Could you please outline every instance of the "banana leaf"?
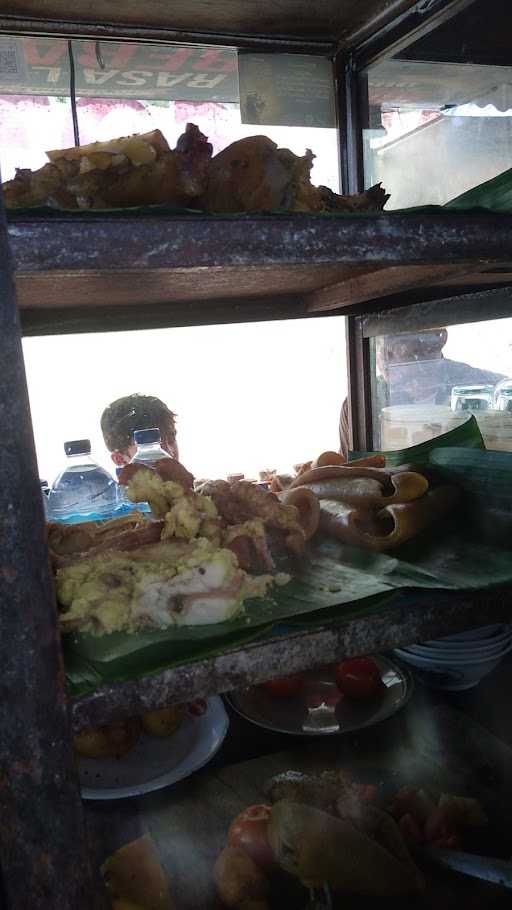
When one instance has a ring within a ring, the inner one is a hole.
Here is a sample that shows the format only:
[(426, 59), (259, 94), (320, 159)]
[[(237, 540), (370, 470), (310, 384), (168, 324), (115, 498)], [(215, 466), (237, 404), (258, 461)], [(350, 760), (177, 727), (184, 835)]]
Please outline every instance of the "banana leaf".
[(489, 180), (474, 187), (447, 203), (444, 207), (451, 210), (460, 210), (485, 209), (495, 212), (508, 213), (512, 212), (512, 169), (508, 169)]
[[(415, 591), (414, 606), (421, 610), (429, 591), (439, 598), (450, 592), (480, 590), (512, 582), (512, 517), (512, 454), (491, 452), (470, 447), (481, 439), (474, 418), (445, 436), (442, 446), (436, 448), (439, 438), (423, 445), (421, 459), (430, 461), (448, 481), (460, 485), (464, 494), (461, 505), (443, 525), (421, 535), (392, 554), (382, 554), (344, 545), (338, 541), (327, 539), (312, 547), (301, 569), (288, 585), (276, 589), (270, 598), (248, 602), (242, 615), (230, 622), (198, 627), (176, 627), (163, 631), (154, 630), (136, 634), (118, 633), (106, 636), (76, 634), (64, 636), (64, 651), (68, 681), (73, 694), (85, 694), (103, 683), (133, 679), (240, 647), (260, 638), (371, 614), (383, 608), (401, 591)], [(445, 440), (464, 429), (469, 448), (449, 447)], [(496, 540), (495, 517), (498, 513), (503, 516), (502, 533)], [(410, 449), (395, 454), (399, 461), (410, 460)]]
[[(432, 439), (404, 449), (377, 453), (385, 456), (387, 466), (394, 467), (407, 463), (427, 464), (431, 462), (431, 456), (433, 452), (445, 447), (467, 449), (486, 449), (476, 418), (472, 415), (468, 420), (451, 430)], [(349, 462), (358, 458), (366, 457), (376, 452), (354, 452), (349, 452)]]

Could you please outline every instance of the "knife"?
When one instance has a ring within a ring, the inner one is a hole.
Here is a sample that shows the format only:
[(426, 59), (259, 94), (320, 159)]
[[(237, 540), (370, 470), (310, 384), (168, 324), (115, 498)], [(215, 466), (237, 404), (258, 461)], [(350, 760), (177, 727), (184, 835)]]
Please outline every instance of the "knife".
[(512, 891), (512, 862), (510, 861), (480, 856), (448, 849), (441, 849), (430, 847), (423, 847), (418, 849), (418, 855), (442, 867), (456, 871), (471, 877), (480, 879), (503, 887)]

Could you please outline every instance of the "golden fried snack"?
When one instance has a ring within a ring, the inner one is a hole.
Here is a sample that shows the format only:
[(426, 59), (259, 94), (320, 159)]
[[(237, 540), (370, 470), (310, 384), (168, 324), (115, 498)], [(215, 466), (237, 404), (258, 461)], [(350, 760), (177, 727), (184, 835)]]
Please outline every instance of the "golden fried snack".
[(323, 466), (342, 465), (346, 465), (346, 459), (339, 453), (332, 451), (325, 451), (312, 462), (311, 467), (315, 468)]
[(185, 715), (185, 707), (178, 705), (147, 712), (141, 716), (142, 729), (148, 734), (160, 738), (164, 738), (172, 736), (180, 727)]
[(77, 525), (66, 525), (62, 523), (49, 523), (48, 528), (48, 544), (51, 562), (54, 568), (60, 568), (86, 556), (92, 556), (108, 550), (128, 551), (138, 549), (142, 546), (159, 542), (164, 522), (150, 521), (142, 512), (134, 511), (128, 515), (102, 522), (88, 522)]
[(88, 728), (73, 737), (73, 745), (76, 752), (83, 757), (92, 758), (114, 757), (120, 758), (133, 748), (139, 738), (141, 730), (141, 725), (138, 718), (130, 718), (125, 720), (112, 722), (111, 724), (96, 728)]
[(108, 858), (102, 867), (102, 872), (108, 892), (115, 900), (128, 902), (127, 907), (131, 904), (146, 910), (177, 910), (169, 889), (169, 884), (161, 864), (159, 855), (152, 839), (146, 835), (123, 846)]
[(286, 505), (291, 505), (298, 509), (299, 517), (299, 521), (304, 533), (305, 539), (308, 540), (315, 534), (318, 528), (320, 519), (320, 503), (318, 497), (311, 491), (305, 487), (299, 487), (291, 490), (285, 490), (279, 497), (281, 501)]
[(393, 502), (408, 502), (420, 497), (427, 491), (429, 484), (423, 475), (411, 472), (391, 473), (380, 468), (366, 467), (353, 467), (332, 465), (314, 468), (298, 476), (291, 485), (290, 489), (301, 487), (311, 490), (319, 499), (331, 499), (358, 506), (375, 507), (383, 506)]
[(327, 534), (335, 537), (344, 543), (381, 552), (387, 551), (403, 544), (449, 513), (459, 497), (459, 492), (455, 487), (445, 486), (427, 492), (424, 496), (411, 502), (393, 503), (376, 512), (368, 508), (355, 506), (348, 503), (332, 500), (322, 500), (320, 504), (320, 528)]
[(423, 877), (412, 861), (403, 861), (379, 843), (368, 836), (349, 821), (335, 817), (314, 807), (283, 800), (272, 807), (268, 831), (268, 839), (278, 863), (289, 873), (299, 878), (305, 887), (311, 888), (322, 887), (325, 882), (334, 888), (356, 894), (379, 896), (394, 896), (417, 892), (424, 887)]

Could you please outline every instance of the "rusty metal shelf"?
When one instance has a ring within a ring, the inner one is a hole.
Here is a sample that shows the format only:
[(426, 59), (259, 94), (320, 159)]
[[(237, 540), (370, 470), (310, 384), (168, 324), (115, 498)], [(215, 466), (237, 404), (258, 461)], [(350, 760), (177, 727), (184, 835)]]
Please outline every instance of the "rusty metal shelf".
[(10, 215), (9, 237), (15, 263), (18, 306), (25, 335), (134, 328), (139, 326), (203, 324), (338, 313), (358, 313), (395, 304), (398, 293), (454, 286), (470, 288), (512, 284), (512, 215), (506, 215), (435, 212), (335, 217), (300, 215), (225, 217), (195, 215), (132, 217), (100, 214), (77, 216), (27, 217)]
[(90, 695), (71, 700), (73, 727), (77, 731), (87, 726), (106, 723), (111, 720), (194, 698), (225, 692), (287, 673), (292, 673), (358, 655), (375, 653), (493, 622), (510, 621), (511, 588), (504, 588), (491, 593), (467, 594), (432, 591), (419, 593), (412, 603), (410, 595), (400, 595), (391, 603), (367, 617), (349, 619), (281, 635), (274, 635), (242, 647), (235, 647), (216, 657), (197, 660), (135, 681), (105, 685)]

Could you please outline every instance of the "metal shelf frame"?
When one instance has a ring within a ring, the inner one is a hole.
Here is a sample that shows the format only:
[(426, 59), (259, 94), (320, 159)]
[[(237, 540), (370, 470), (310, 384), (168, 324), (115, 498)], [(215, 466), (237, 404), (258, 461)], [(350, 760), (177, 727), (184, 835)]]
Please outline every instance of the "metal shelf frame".
[[(341, 657), (376, 650), (508, 616), (509, 591), (467, 601), (455, 595), (444, 604), (429, 606), (412, 620), (403, 606), (390, 607), (365, 621), (353, 620), (256, 643), (249, 647), (133, 683), (107, 687), (68, 704), (55, 601), (45, 542), (45, 532), (15, 298), (14, 271), (9, 245), (32, 278), (42, 268), (38, 257), (51, 235), (44, 239), (44, 227), (10, 223), (9, 235), (0, 199), (0, 412), (2, 423), (0, 518), (1, 571), (0, 576), (0, 650), (3, 670), (2, 727), (2, 768), (0, 846), (1, 902), (5, 910), (102, 910), (108, 905), (88, 859), (88, 847), (71, 744), (72, 729), (171, 701), (220, 691), (275, 675), (285, 664), (291, 671)], [(124, 25), (59, 19), (51, 0), (42, 3), (12, 2), (12, 15), (0, 18), (0, 33), (50, 34), (159, 41), (203, 41), (290, 51), (327, 53), (335, 58), (338, 91), (341, 161), (344, 190), (362, 187), (362, 160), (360, 148), (361, 74), (372, 59), (409, 44), (447, 17), (471, 5), (469, 0), (434, 0), (412, 3), (405, 0), (385, 0), (385, 4), (364, 3), (373, 14), (342, 35), (317, 35), (313, 41), (296, 34), (278, 35), (221, 33), (214, 23), (203, 33), (172, 28), (172, 23)], [(367, 367), (368, 327), (360, 314), (376, 309), (368, 296), (364, 300), (357, 316), (350, 316), (349, 337), (352, 412), (359, 446), (367, 440), (369, 412), (356, 412), (360, 402), (368, 402), (368, 391), (359, 379)], [(280, 295), (273, 296), (264, 317), (253, 300), (251, 315), (240, 304), (239, 318), (274, 318)], [(77, 255), (75, 230), (68, 225), (57, 256)], [(289, 291), (281, 312), (288, 317), (298, 314)], [(305, 312), (318, 316), (323, 310), (308, 300)], [(446, 262), (450, 254), (444, 240), (439, 255)], [(273, 245), (280, 229), (275, 225), (268, 239)], [(506, 255), (503, 249), (495, 259), (491, 250), (489, 260), (501, 262)], [(28, 308), (20, 310), (22, 321), (27, 323)], [(196, 222), (197, 235), (207, 231)], [(205, 235), (204, 250), (213, 243)], [(216, 267), (206, 258), (202, 266)], [(385, 15), (374, 15), (378, 5)], [(385, 232), (378, 242), (385, 247)], [(45, 329), (39, 312), (39, 329)]]

